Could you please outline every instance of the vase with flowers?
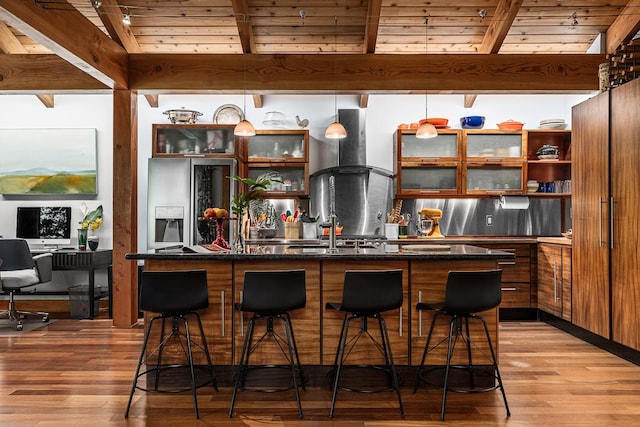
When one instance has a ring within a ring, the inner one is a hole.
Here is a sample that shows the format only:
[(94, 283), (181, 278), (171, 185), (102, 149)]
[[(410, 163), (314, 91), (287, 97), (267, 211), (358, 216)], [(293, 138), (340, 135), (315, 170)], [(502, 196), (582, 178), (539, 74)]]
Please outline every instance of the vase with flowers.
[[(99, 237), (94, 232), (102, 226), (103, 222), (102, 216), (103, 214), (103, 209), (102, 205), (98, 206), (95, 210), (88, 212), (87, 206), (83, 204), (81, 210), (83, 214), (83, 219), (80, 224), (80, 228), (78, 230), (78, 244), (80, 250), (86, 250), (87, 244), (91, 250), (94, 251), (99, 247)], [(92, 234), (88, 235), (90, 231)]]
[(248, 209), (251, 201), (259, 199), (264, 191), (274, 182), (281, 183), (280, 176), (276, 171), (271, 171), (263, 174), (254, 179), (235, 176), (230, 178), (245, 185), (247, 191), (238, 193), (232, 200), (231, 209), (233, 214), (238, 217), (238, 225), (236, 228), (236, 236), (232, 246), (235, 253), (244, 253), (245, 249), (244, 241), (245, 231), (244, 227), (245, 221), (245, 215), (248, 214)]

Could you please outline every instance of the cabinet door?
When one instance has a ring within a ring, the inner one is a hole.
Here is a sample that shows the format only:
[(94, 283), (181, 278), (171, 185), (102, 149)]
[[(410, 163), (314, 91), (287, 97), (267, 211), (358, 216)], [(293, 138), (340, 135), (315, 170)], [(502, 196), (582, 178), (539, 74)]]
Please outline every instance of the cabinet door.
[(397, 161), (410, 161), (408, 162), (441, 160), (450, 161), (459, 161), (461, 156), (460, 153), (460, 131), (439, 131), (437, 137), (430, 139), (427, 144), (423, 139), (419, 139), (415, 137), (415, 130), (398, 130), (396, 136)]
[[(327, 302), (340, 302), (342, 297), (345, 270), (372, 269), (400, 269), (404, 271), (403, 275), (404, 291), (403, 304), (400, 309), (382, 313), (386, 323), (395, 364), (400, 365), (407, 365), (409, 361), (409, 340), (408, 317), (409, 300), (408, 295), (408, 263), (404, 261), (390, 261), (386, 260), (373, 265), (367, 264), (366, 268), (356, 261), (323, 261), (322, 318), (322, 346), (323, 352), (322, 365), (333, 365), (340, 334), (344, 313), (333, 310), (327, 310), (323, 308)], [(383, 357), (372, 341), (363, 337), (357, 344), (347, 359), (347, 364), (371, 364), (384, 363)], [(376, 321), (369, 320), (368, 325), (368, 332), (379, 341), (380, 339), (379, 329)], [(353, 337), (359, 330), (360, 322), (352, 321), (349, 328), (349, 337)]]
[(256, 179), (261, 175), (270, 172), (276, 172), (279, 182), (272, 182), (262, 195), (266, 198), (270, 197), (277, 198), (286, 197), (288, 198), (307, 195), (309, 186), (308, 180), (309, 176), (307, 163), (282, 163), (260, 164), (254, 164), (250, 163), (248, 166), (248, 177), (252, 179)]
[(467, 160), (480, 161), (484, 160), (495, 161), (516, 161), (525, 159), (526, 151), (526, 135), (521, 132), (491, 131), (465, 131), (463, 134), (464, 155)]
[(482, 194), (491, 193), (506, 194), (513, 193), (520, 194), (524, 192), (524, 163), (506, 164), (489, 164), (467, 163), (463, 171), (465, 186), (465, 192), (468, 194)]
[(425, 195), (435, 195), (458, 194), (460, 190), (460, 162), (447, 162), (427, 164), (403, 162), (398, 168), (400, 172), (397, 178), (397, 189), (398, 195), (406, 195), (415, 197), (419, 197)]
[[(244, 276), (244, 272), (248, 270), (273, 270), (304, 269), (306, 273), (305, 277), (307, 298), (305, 308), (290, 312), (291, 321), (302, 366), (303, 365), (320, 365), (320, 280), (319, 261), (297, 261), (294, 266), (285, 262), (280, 263), (272, 261), (236, 261), (234, 265), (235, 288), (234, 302), (241, 302)], [(282, 364), (285, 360), (280, 347), (272, 340), (266, 340), (251, 355), (250, 364)], [(239, 363), (247, 326), (252, 313), (242, 313), (235, 311), (234, 316), (234, 332), (235, 364)], [(259, 321), (255, 323), (254, 336), (254, 341), (264, 334), (266, 327), (266, 321)], [(274, 330), (282, 337), (286, 337), (282, 322), (275, 321)]]
[(640, 351), (640, 266), (640, 257), (638, 249), (638, 236), (640, 229), (640, 199), (638, 173), (640, 162), (640, 124), (638, 120), (640, 113), (640, 80), (634, 80), (612, 90), (611, 99), (611, 205), (613, 235), (610, 243), (611, 251), (612, 336), (612, 340)]
[(255, 136), (248, 138), (248, 146), (247, 153), (249, 162), (257, 162), (261, 163), (270, 162), (308, 162), (308, 130), (259, 130)]
[(572, 245), (572, 320), (574, 324), (609, 339), (610, 306), (609, 263), (609, 192), (609, 92), (605, 92), (573, 107), (572, 118), (573, 127), (572, 144), (572, 225), (573, 232)]
[(538, 248), (538, 308), (546, 312), (559, 317), (562, 317), (562, 256), (561, 247), (554, 245), (540, 244)]

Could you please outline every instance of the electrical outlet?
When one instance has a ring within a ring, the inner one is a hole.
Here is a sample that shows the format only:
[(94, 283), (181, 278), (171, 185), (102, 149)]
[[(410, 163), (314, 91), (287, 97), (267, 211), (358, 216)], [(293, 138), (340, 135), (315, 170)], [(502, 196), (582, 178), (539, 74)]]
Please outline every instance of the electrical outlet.
[(493, 215), (486, 215), (486, 226), (492, 226), (493, 224)]

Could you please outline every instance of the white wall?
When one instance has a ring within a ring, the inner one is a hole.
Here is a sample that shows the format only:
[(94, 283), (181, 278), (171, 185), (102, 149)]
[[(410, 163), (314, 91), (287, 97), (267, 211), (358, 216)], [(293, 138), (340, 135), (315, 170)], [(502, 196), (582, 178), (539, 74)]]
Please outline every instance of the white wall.
[[(112, 95), (55, 95), (55, 108), (46, 109), (34, 95), (2, 95), (0, 99), (0, 128), (45, 128), (49, 127), (70, 128), (96, 128), (98, 132), (98, 195), (94, 198), (74, 198), (45, 199), (31, 196), (11, 197), (0, 196), (0, 235), (15, 237), (15, 207), (63, 202), (73, 208), (73, 221), (80, 221), (80, 205), (84, 200), (91, 209), (101, 203), (105, 210), (101, 246), (112, 247)], [(540, 120), (551, 118), (563, 118), (571, 125), (571, 107), (589, 97), (584, 95), (479, 95), (472, 109), (463, 108), (463, 95), (428, 95), (428, 111), (430, 117), (447, 117), (452, 128), (459, 128), (459, 118), (468, 115), (486, 115), (486, 128), (496, 128), (496, 123), (511, 119), (525, 122), (525, 128), (536, 128)], [(334, 118), (334, 97), (329, 95), (265, 95), (262, 109), (254, 108), (251, 96), (247, 94), (246, 117), (259, 129), (269, 128), (261, 123), (268, 111), (282, 111), (288, 119), (286, 128), (296, 128), (295, 115), (310, 121), (309, 129), (311, 138), (310, 157), (310, 172), (337, 164), (336, 142), (325, 140), (324, 129)], [(143, 96), (139, 96), (138, 127), (139, 155), (139, 249), (146, 247), (146, 201), (147, 160), (151, 155), (152, 123), (169, 123), (164, 111), (183, 107), (204, 113), (197, 123), (212, 123), (215, 110), (223, 104), (234, 104), (243, 108), (243, 95), (159, 95), (159, 108), (151, 108)], [(393, 134), (398, 124), (416, 122), (425, 116), (425, 95), (371, 95), (366, 113), (367, 164), (392, 170)], [(359, 98), (354, 95), (338, 96), (338, 108), (358, 108)], [(0, 145), (10, 142), (0, 140)]]

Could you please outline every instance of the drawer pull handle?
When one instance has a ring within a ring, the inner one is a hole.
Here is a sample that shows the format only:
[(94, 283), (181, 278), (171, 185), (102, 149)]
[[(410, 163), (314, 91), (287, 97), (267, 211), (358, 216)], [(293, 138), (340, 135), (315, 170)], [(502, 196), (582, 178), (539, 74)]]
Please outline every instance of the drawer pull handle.
[(513, 287), (504, 287), (500, 289), (503, 291), (517, 291), (517, 288)]
[(498, 261), (498, 265), (516, 265), (516, 262), (514, 261)]

